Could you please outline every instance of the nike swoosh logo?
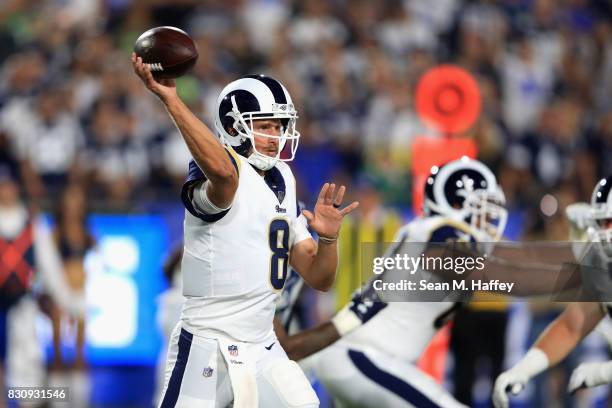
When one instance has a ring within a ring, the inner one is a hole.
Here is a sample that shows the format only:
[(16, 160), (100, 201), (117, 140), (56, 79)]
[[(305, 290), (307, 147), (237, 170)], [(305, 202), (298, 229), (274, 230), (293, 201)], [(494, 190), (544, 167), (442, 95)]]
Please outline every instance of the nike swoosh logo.
[(264, 347), (268, 350), (272, 350), (271, 349), (274, 345), (276, 342), (273, 342), (271, 345), (267, 346)]

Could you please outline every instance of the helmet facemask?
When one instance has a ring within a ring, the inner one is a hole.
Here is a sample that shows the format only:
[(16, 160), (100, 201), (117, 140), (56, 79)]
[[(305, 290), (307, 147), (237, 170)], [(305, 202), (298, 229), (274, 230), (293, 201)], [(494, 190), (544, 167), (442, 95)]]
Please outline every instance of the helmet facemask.
[[(234, 119), (233, 127), (238, 134), (237, 136), (251, 142), (252, 150), (247, 159), (251, 164), (262, 171), (266, 171), (272, 168), (279, 161), (292, 161), (297, 150), (300, 134), (296, 129), (297, 113), (292, 103), (284, 104), (279, 104), (273, 103), (271, 112), (240, 112), (235, 100), (235, 96), (231, 96), (232, 110), (228, 115)], [(258, 120), (281, 120), (281, 131), (280, 135), (272, 135), (255, 131), (253, 128), (254, 122)], [(257, 150), (255, 139), (256, 135), (258, 137), (276, 139), (278, 140), (278, 148), (275, 156), (270, 156)], [(288, 141), (290, 144), (290, 155), (287, 157), (281, 157)]]
[(461, 211), (465, 220), (470, 224), (472, 228), (483, 233), (488, 238), (495, 242), (499, 241), (502, 237), (507, 223), (508, 213), (505, 207), (505, 196), (501, 190), (493, 191), (479, 189), (471, 191), (461, 191), (460, 193), (465, 195), (463, 206)]
[(596, 247), (600, 250), (600, 254), (609, 262), (612, 262), (612, 209), (609, 205), (602, 203), (594, 204), (591, 213), (591, 217), (593, 226), (589, 228), (589, 237), (591, 241), (600, 244)]

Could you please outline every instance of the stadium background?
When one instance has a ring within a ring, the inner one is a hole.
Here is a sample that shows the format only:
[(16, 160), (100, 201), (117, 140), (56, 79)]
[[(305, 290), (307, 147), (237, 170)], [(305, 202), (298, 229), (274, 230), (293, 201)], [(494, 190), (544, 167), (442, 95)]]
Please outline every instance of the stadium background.
[[(167, 285), (161, 270), (162, 261), (181, 240), (183, 211), (178, 198), (190, 155), (162, 107), (131, 72), (129, 57), (134, 40), (144, 29), (165, 24), (183, 28), (196, 39), (200, 56), (194, 72), (178, 81), (179, 93), (208, 125), (216, 97), (224, 84), (244, 74), (266, 72), (286, 84), (299, 111), (298, 129), (303, 133), (293, 169), (298, 181), (300, 199), (309, 206), (326, 179), (346, 184), (350, 195), (362, 204), (343, 230), (338, 281), (331, 295), (305, 292), (301, 302), (301, 321), (306, 327), (326, 318), (346, 300), (359, 281), (354, 269), (359, 241), (389, 242), (396, 227), (412, 217), (411, 142), (419, 136), (443, 137), (420, 121), (413, 104), (415, 85), (423, 73), (442, 62), (461, 66), (477, 78), (482, 97), (482, 112), (474, 126), (454, 137), (473, 139), (478, 147), (477, 157), (493, 169), (503, 187), (511, 213), (511, 238), (565, 240), (568, 228), (562, 209), (571, 202), (588, 200), (596, 179), (612, 173), (612, 6), (607, 0), (436, 0), (369, 0), (223, 0), (2, 0), (0, 10), (0, 162), (17, 170), (26, 205), (51, 215), (58, 214), (63, 190), (85, 192), (89, 227), (98, 248), (85, 258), (90, 311), (87, 326), (87, 365), (92, 387), (91, 406), (149, 406), (152, 397), (157, 356), (162, 339), (156, 324), (156, 298)], [(559, 310), (559, 306), (502, 301), (470, 308), (472, 313), (489, 318), (509, 337), (506, 345), (493, 336), (480, 342), (513, 361)], [(552, 406), (564, 400), (563, 384), (578, 358), (608, 358), (603, 341), (595, 336), (570, 363), (544, 376), (519, 404), (523, 406)], [(606, 407), (606, 386), (564, 402)], [(490, 385), (486, 379), (475, 381), (473, 406), (486, 406)], [(41, 313), (41, 339), (51, 355), (50, 326)], [(453, 352), (446, 361), (446, 383), (453, 389)], [(474, 356), (479, 373), (488, 373), (491, 367)], [(105, 262), (117, 269), (107, 272), (96, 269), (96, 262)], [(68, 361), (75, 345), (65, 344)], [(117, 292), (115, 282), (126, 290)]]

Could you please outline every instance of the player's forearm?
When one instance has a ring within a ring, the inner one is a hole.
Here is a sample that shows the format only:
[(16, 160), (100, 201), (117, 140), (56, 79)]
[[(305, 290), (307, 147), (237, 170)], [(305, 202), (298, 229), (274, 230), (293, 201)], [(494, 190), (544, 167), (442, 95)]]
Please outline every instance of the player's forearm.
[(209, 180), (214, 184), (219, 182), (226, 183), (231, 182), (237, 184), (237, 173), (224, 148), (208, 127), (194, 115), (188, 107), (184, 104), (180, 98), (176, 97), (163, 101), (166, 108), (186, 143), (195, 161)]
[(337, 242), (329, 243), (325, 243), (320, 240), (317, 247), (317, 251), (310, 266), (308, 273), (307, 272), (308, 279), (304, 276), (305, 281), (312, 287), (317, 290), (326, 291), (331, 288), (335, 280), (338, 261), (338, 255)]
[(483, 273), (488, 279), (498, 279), (503, 282), (516, 282), (516, 288), (511, 294), (518, 296), (547, 295), (577, 288), (581, 285), (580, 275), (574, 264), (574, 257), (570, 243), (549, 243), (538, 245), (519, 243), (501, 243), (495, 247), (494, 251), (487, 259)]
[(551, 366), (555, 365), (564, 359), (586, 335), (590, 333), (601, 319), (604, 315), (597, 303), (571, 303), (557, 319), (550, 324), (533, 345), (533, 347), (542, 350), (546, 355)]
[(485, 268), (477, 273), (470, 274), (470, 278), (474, 280), (489, 279), (496, 279), (502, 282), (512, 283), (516, 283), (516, 287), (511, 294), (515, 296), (527, 296), (548, 295), (578, 288), (581, 283), (580, 274), (576, 273), (576, 268), (571, 264), (559, 263), (551, 264), (525, 261), (519, 257), (514, 259), (506, 259), (495, 256), (490, 256), (485, 263)]
[(555, 365), (564, 359), (578, 343), (580, 339), (580, 336), (566, 329), (567, 327), (553, 323), (536, 342), (532, 347), (542, 350), (547, 357), (550, 365)]
[[(523, 258), (520, 251), (515, 248), (511, 251), (496, 251), (491, 255), (487, 257), (482, 268), (474, 267), (467, 273), (460, 277), (468, 282), (476, 282), (484, 280), (498, 280), (503, 283), (512, 283), (516, 284), (512, 291), (513, 296), (523, 296), (548, 295), (562, 291), (578, 288), (581, 283), (580, 274), (576, 273), (576, 268), (571, 264), (565, 262), (571, 256), (571, 251), (567, 245), (563, 250), (555, 248), (553, 252), (565, 253), (565, 256), (551, 263), (533, 261), (528, 257)], [(427, 257), (475, 259), (483, 257), (480, 253), (465, 245), (457, 243), (450, 243), (449, 245), (429, 247), (426, 252)], [(450, 281), (458, 278), (457, 274), (451, 269), (440, 268), (428, 270), (433, 273)], [(526, 246), (524, 251), (529, 252)], [(568, 251), (570, 256), (566, 256)]]
[(311, 355), (323, 349), (338, 340), (340, 336), (332, 323), (326, 322), (314, 328), (303, 331), (294, 335), (288, 336), (281, 340), (281, 345), (291, 360), (298, 361)]
[(571, 242), (564, 242), (528, 243), (500, 242), (495, 247), (491, 255), (499, 259), (514, 260), (520, 260), (521, 262), (539, 264), (557, 265), (574, 262), (575, 259), (571, 247)]
[(569, 320), (577, 318), (568, 312), (569, 306), (542, 334), (532, 347), (528, 351), (516, 364), (497, 378), (494, 388), (493, 398), (495, 407), (508, 407), (507, 393), (518, 394), (532, 378), (560, 362), (573, 349), (583, 336), (581, 331)]

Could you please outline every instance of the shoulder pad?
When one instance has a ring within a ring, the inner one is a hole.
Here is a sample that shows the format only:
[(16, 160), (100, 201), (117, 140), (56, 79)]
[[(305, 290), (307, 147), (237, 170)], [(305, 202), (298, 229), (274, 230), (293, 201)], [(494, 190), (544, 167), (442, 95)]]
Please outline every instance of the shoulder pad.
[(445, 242), (450, 240), (454, 241), (477, 242), (479, 241), (475, 232), (468, 224), (446, 217), (438, 217), (431, 226), (428, 242)]

